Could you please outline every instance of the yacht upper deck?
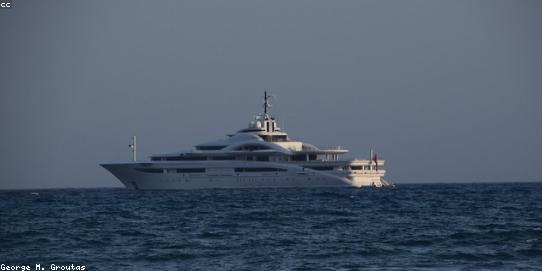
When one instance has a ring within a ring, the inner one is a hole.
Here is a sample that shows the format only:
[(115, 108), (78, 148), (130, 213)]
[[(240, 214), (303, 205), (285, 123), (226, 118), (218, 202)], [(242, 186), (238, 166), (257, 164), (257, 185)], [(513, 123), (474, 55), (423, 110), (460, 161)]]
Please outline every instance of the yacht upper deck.
[(151, 156), (151, 160), (156, 161), (190, 161), (213, 160), (244, 160), (267, 161), (290, 161), (294, 162), (339, 161), (339, 156), (348, 153), (348, 149), (340, 147), (324, 148), (319, 148), (311, 144), (297, 140), (291, 139), (288, 134), (279, 127), (275, 118), (268, 114), (269, 102), (269, 97), (265, 92), (264, 101), (264, 112), (259, 114), (249, 123), (248, 128), (242, 129), (233, 134), (229, 135), (225, 138), (196, 145), (190, 150), (164, 154), (160, 154)]

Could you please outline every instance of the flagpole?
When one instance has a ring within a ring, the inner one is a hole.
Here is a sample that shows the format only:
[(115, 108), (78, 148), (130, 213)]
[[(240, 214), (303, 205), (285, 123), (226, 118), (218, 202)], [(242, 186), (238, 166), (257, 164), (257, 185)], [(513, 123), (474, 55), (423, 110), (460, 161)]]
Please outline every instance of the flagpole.
[(137, 147), (136, 136), (133, 136), (132, 139), (132, 143), (128, 145), (130, 148), (132, 152), (132, 160), (135, 162), (137, 158)]

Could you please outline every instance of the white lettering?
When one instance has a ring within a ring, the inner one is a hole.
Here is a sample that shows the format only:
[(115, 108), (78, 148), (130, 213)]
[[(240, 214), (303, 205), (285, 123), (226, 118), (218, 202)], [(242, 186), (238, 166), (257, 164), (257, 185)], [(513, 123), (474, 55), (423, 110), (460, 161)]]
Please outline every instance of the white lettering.
[(21, 266), (13, 265), (0, 264), (0, 270), (6, 270), (15, 271), (19, 270), (24, 271), (28, 271), (30, 270), (30, 266), (26, 266), (22, 265)]
[(50, 266), (50, 270), (60, 270), (64, 271), (65, 270), (85, 270), (86, 268), (86, 266), (84, 265), (81, 266), (72, 264), (70, 265), (59, 265), (51, 264)]

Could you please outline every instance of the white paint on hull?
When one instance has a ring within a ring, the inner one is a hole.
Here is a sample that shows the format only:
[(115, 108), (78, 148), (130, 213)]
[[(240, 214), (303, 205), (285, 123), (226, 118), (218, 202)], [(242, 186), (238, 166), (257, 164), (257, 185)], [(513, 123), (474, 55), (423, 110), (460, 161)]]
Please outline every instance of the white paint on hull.
[[(290, 187), (341, 187), (382, 186), (381, 178), (384, 174), (384, 171), (369, 173), (363, 173), (348, 171), (319, 171), (304, 168), (300, 166), (277, 163), (263, 162), (230, 161), (226, 162), (219, 161), (213, 162), (207, 161), (204, 165), (199, 162), (188, 162), (138, 163), (102, 164), (102, 166), (112, 173), (129, 189), (195, 189), (218, 188), (260, 188), (269, 187), (273, 188)], [(245, 166), (262, 167), (275, 167), (288, 170), (281, 172), (251, 172), (235, 173), (232, 168)], [(183, 174), (173, 171), (178, 168), (197, 167), (204, 167), (208, 169), (206, 173), (193, 173)], [(159, 173), (140, 172), (137, 168), (164, 169)]]

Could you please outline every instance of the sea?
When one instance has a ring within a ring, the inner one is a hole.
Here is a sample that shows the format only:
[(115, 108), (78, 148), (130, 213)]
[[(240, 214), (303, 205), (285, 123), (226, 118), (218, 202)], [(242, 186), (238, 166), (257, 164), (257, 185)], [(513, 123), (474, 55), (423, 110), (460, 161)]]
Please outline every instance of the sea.
[(542, 270), (542, 183), (464, 183), (460, 184), (398, 184), (392, 188), (303, 188), (281, 189), (229, 189), (178, 191), (139, 191), (115, 188), (91, 189), (12, 190), (0, 192), (0, 263), (4, 269), (26, 266), (35, 271), (37, 263), (43, 270), (75, 270), (82, 267), (86, 270)]

